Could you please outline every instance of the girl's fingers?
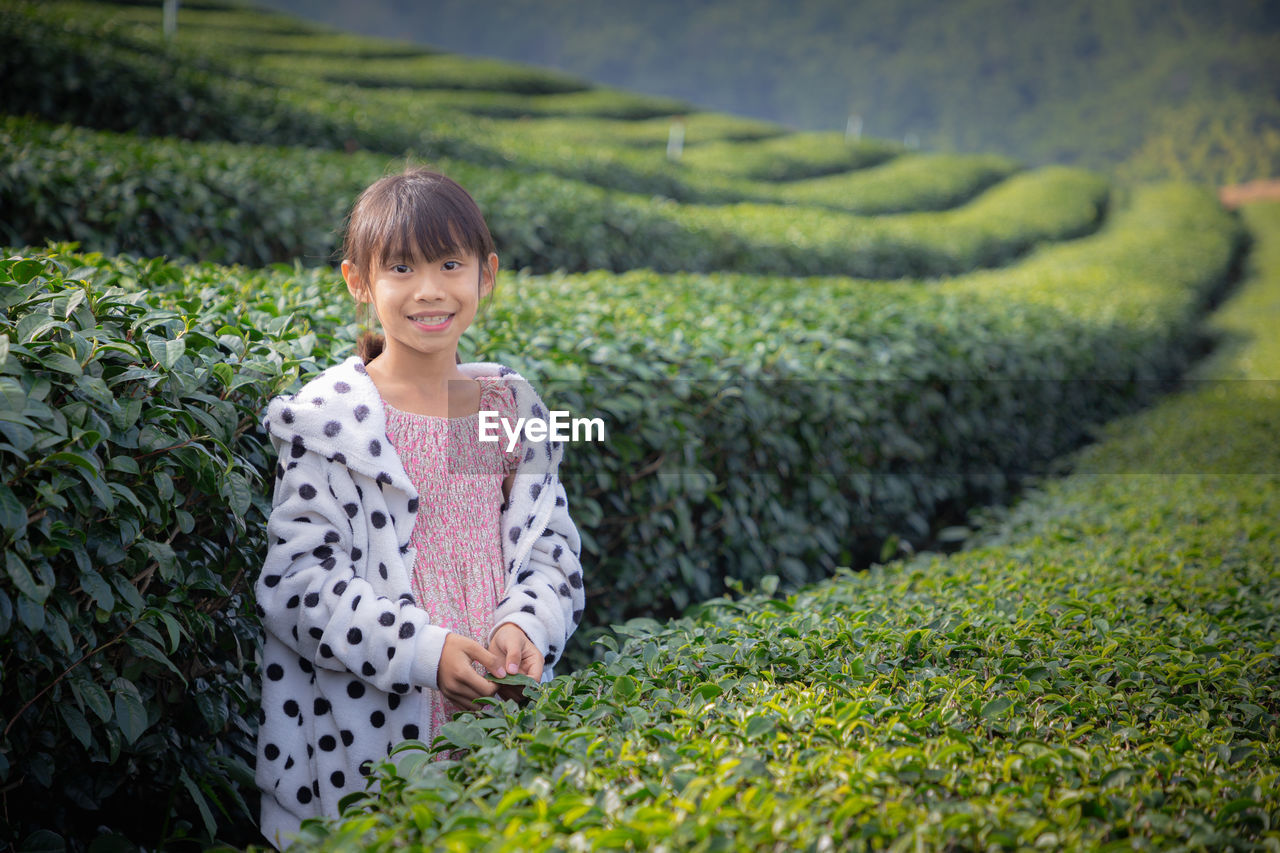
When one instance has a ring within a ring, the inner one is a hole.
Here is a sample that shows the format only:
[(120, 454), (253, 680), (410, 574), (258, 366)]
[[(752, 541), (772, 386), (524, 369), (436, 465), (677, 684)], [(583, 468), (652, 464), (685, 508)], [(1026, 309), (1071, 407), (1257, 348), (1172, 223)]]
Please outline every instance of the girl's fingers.
[(471, 660), (478, 662), (487, 669), (496, 677), (504, 676), (504, 661), (499, 657), (474, 640), (467, 639), (462, 648)]

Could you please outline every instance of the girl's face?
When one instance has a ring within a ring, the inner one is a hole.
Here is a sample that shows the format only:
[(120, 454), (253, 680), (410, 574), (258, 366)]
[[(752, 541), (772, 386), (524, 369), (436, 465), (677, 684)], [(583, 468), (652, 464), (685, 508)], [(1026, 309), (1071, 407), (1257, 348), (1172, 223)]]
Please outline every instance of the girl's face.
[(389, 257), (373, 267), (367, 282), (349, 261), (342, 261), (342, 273), (354, 298), (359, 302), (370, 302), (383, 328), (388, 348), (403, 347), (424, 354), (448, 353), (451, 361), (456, 352), (460, 337), (474, 320), (480, 299), (492, 290), (499, 258), (493, 253), (485, 260), (459, 249), (430, 261), (419, 258)]

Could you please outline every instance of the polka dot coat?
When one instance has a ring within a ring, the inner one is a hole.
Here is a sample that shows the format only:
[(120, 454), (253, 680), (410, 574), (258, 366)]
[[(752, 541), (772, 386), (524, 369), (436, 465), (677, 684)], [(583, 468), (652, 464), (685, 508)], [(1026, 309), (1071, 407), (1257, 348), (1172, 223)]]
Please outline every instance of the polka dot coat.
[[(298, 394), (272, 400), (263, 423), (278, 454), (268, 550), (255, 588), (264, 631), (261, 655), (262, 693), (256, 779), (262, 794), (261, 827), (266, 839), (282, 847), (305, 817), (337, 815), (339, 798), (364, 788), (370, 768), (399, 741), (418, 737), (426, 716), (447, 629), (431, 624), (427, 613), (416, 605), (409, 585), (416, 552), (410, 544), (419, 497), (386, 434), (386, 413), (360, 359), (355, 356), (310, 380)], [(564, 449), (560, 443), (523, 437), (524, 451), (502, 519), (505, 588), (491, 624), (515, 623), (544, 656), (548, 669), (555, 664), (581, 618), (584, 604), (579, 535), (569, 516), (564, 490), (556, 474)], [(531, 386), (512, 370), (497, 364), (476, 363), (459, 366), (469, 376), (500, 376), (512, 388), (519, 417), (546, 419), (549, 413)]]

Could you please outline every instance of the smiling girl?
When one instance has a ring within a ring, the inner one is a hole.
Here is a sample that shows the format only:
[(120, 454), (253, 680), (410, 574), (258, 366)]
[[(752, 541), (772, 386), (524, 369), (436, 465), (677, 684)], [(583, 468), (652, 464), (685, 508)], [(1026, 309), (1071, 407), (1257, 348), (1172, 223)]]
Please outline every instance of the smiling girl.
[(462, 187), (438, 173), (417, 169), (378, 180), (360, 195), (350, 214), (341, 269), (351, 295), (374, 312), (385, 334), (361, 336), (358, 354), (312, 378), (298, 394), (272, 400), (264, 422), (278, 455), (267, 555), (255, 588), (264, 629), (262, 698), (256, 778), (262, 793), (261, 831), (280, 847), (307, 817), (336, 816), (340, 797), (363, 788), (371, 767), (405, 738), (430, 742), (439, 724), (499, 689), (480, 672), (547, 678), (582, 616), (584, 598), (578, 539), (557, 474), (563, 443), (524, 437), (515, 448), (479, 441), (478, 412), (495, 411), (505, 420), (546, 418), (546, 408), (528, 383), (511, 369), (491, 363), (458, 364), (458, 341), (495, 283), (499, 259), (479, 208)]

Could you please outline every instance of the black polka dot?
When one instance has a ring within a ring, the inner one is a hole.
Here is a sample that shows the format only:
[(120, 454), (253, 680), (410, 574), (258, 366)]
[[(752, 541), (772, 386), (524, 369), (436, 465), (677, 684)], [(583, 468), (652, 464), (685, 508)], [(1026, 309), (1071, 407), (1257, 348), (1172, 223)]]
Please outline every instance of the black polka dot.
[(553, 559), (558, 561), (561, 557), (563, 552), (562, 546), (556, 545), (553, 549), (553, 554), (552, 552)]
[(304, 600), (304, 605), (310, 608), (318, 606), (320, 600), (320, 596), (318, 592), (312, 592), (307, 594)]
[(282, 577), (278, 575), (269, 575), (264, 577), (263, 582), (269, 588), (273, 588), (278, 585)]
[(371, 456), (376, 457), (380, 456), (382, 449), (381, 441), (377, 439), (373, 439), (369, 443), (368, 449)]
[(331, 556), (321, 562), (320, 567), (326, 571), (332, 570), (336, 566), (337, 562), (335, 558)]
[(325, 402), (323, 397), (316, 397), (311, 400), (312, 405), (318, 408), (323, 406)]
[(536, 599), (537, 595), (534, 591), (526, 589), (522, 590), (524, 594), (530, 598)]
[(293, 411), (286, 407), (281, 411), (281, 418), (285, 424), (293, 424), (295, 417)]
[(392, 690), (396, 693), (401, 693), (399, 694), (407, 693), (409, 689), (409, 685), (406, 683), (396, 683), (392, 685)]
[(362, 597), (361, 595), (356, 595), (353, 599), (350, 606), (353, 613), (357, 610)]
[(341, 730), (339, 734), (341, 740), (344, 746), (349, 747), (353, 743), (354, 739), (353, 733), (348, 730)]
[(367, 371), (364, 364), (362, 362), (358, 362), (353, 366), (356, 372), (362, 375), (367, 375)]
[(286, 606), (287, 608), (292, 609), (298, 607), (300, 603), (300, 598), (298, 595), (294, 595), (287, 601)]
[(414, 635), (415, 631), (414, 625), (410, 622), (405, 621), (401, 626), (399, 630), (399, 638), (403, 640), (411, 637)]
[(298, 704), (295, 700), (289, 699), (283, 705), (283, 710), (287, 717), (296, 717), (300, 712)]
[(542, 488), (540, 484), (533, 484), (530, 488), (530, 494), (532, 498), (536, 500), (539, 496)]
[(341, 596), (346, 590), (348, 585), (346, 581), (339, 581), (333, 588), (333, 594), (336, 596)]
[(557, 497), (555, 500), (555, 506), (565, 506), (566, 503), (564, 497)]
[(307, 659), (299, 657), (298, 661), (299, 667), (302, 672), (309, 674), (314, 672), (314, 667)]
[(571, 595), (569, 588), (567, 584), (561, 583), (558, 588), (559, 595), (568, 599)]
[(283, 479), (285, 472), (284, 466), (277, 462), (276, 471), (276, 479)]
[(371, 524), (377, 529), (383, 528), (386, 524), (386, 517), (381, 511), (374, 511), (370, 517)]
[(273, 681), (280, 681), (284, 676), (284, 669), (277, 663), (271, 663), (266, 670), (266, 674), (269, 679)]
[(394, 613), (387, 611), (379, 615), (379, 624), (385, 627), (389, 627), (395, 623), (396, 617)]
[(335, 391), (342, 394), (348, 393), (351, 389), (348, 383), (342, 381), (338, 381), (333, 386)]
[(313, 713), (318, 716), (330, 712), (331, 706), (328, 700), (321, 697), (317, 697), (314, 702)]
[(274, 761), (279, 757), (280, 753), (278, 746), (273, 743), (268, 743), (264, 750), (264, 755), (269, 761)]
[(335, 656), (331, 648), (328, 644), (321, 644), (319, 648), (319, 653), (322, 658), (331, 658)]
[(362, 665), (362, 675), (368, 678), (371, 678), (376, 675), (376, 669), (370, 662), (366, 661)]
[(323, 429), (325, 435), (331, 438), (336, 436), (341, 430), (341, 424), (337, 421), (328, 421), (325, 425)]
[(549, 666), (555, 663), (555, 658), (554, 654), (547, 654), (544, 659), (544, 663)]
[(378, 569), (380, 577), (385, 581), (388, 577), (388, 572), (387, 568), (384, 563), (379, 563)]
[(328, 544), (336, 544), (340, 539), (340, 535), (335, 531), (331, 530), (324, 533), (324, 542)]
[(535, 453), (534, 449), (531, 446), (526, 452), (524, 459), (525, 462), (530, 462), (533, 460)]
[(388, 706), (390, 710), (396, 710), (401, 703), (401, 696), (394, 694), (390, 694), (388, 697)]
[(372, 760), (366, 760), (359, 765), (359, 771), (362, 776), (368, 776), (372, 771)]
[(355, 699), (359, 699), (365, 694), (366, 690), (363, 682), (353, 680), (348, 684), (347, 691), (350, 698)]
[(532, 605), (525, 605), (521, 607), (521, 611), (531, 614), (536, 614), (536, 608)]
[(313, 639), (320, 640), (323, 636), (323, 629), (317, 626), (314, 626), (308, 629), (308, 633)]
[(313, 796), (310, 788), (304, 786), (299, 788), (297, 794), (297, 798), (300, 804), (306, 805), (310, 802)]
[(337, 740), (331, 735), (326, 734), (319, 738), (318, 743), (321, 750), (327, 752), (331, 752), (335, 750), (337, 746)]
[(354, 561), (358, 561), (362, 558), (363, 554), (362, 549), (352, 547), (351, 552), (351, 559)]
[(321, 545), (314, 549), (313, 549), (312, 555), (321, 559), (329, 557), (333, 554), (333, 549), (327, 545)]
[(410, 499), (407, 504), (407, 508), (410, 513), (416, 513), (420, 504), (419, 499), (415, 497)]
[(347, 633), (346, 639), (349, 644), (359, 644), (362, 640), (362, 633), (358, 627), (352, 627)]
[(509, 531), (509, 538), (512, 543), (516, 543), (520, 536), (521, 531), (519, 527), (512, 527)]
[(330, 779), (331, 784), (336, 788), (342, 788), (345, 784), (345, 775), (340, 771), (336, 771), (331, 774)]
[(359, 508), (357, 504), (353, 502), (351, 502), (344, 505), (344, 509), (348, 516), (352, 518), (357, 514)]
[(380, 486), (383, 484), (390, 485), (392, 480), (389, 474), (385, 472), (380, 472), (375, 479), (375, 483)]
[(583, 585), (582, 576), (580, 572), (575, 572), (569, 576), (568, 580), (570, 585), (576, 589), (581, 589)]
[(419, 737), (419, 727), (414, 724), (408, 724), (402, 728), (402, 734), (405, 739), (415, 739)]
[(299, 458), (305, 455), (306, 449), (305, 444), (300, 436), (294, 436), (294, 437), (291, 443), (291, 457), (295, 459)]
[(354, 409), (354, 415), (358, 423), (361, 422), (368, 416), (370, 411), (368, 406), (361, 404)]
[(386, 723), (386, 718), (385, 713), (379, 710), (375, 710), (370, 716), (370, 723), (375, 728), (380, 728)]
[(396, 646), (389, 646), (387, 649), (387, 659), (389, 660), (393, 659), (396, 653)]
[(347, 465), (347, 460), (344, 454), (340, 452), (336, 452), (332, 457), (332, 461), (341, 465)]
[(531, 515), (526, 518), (525, 527), (530, 528), (535, 519), (535, 515)]
[(583, 609), (573, 611), (573, 620), (575, 624), (579, 623), (584, 613)]

